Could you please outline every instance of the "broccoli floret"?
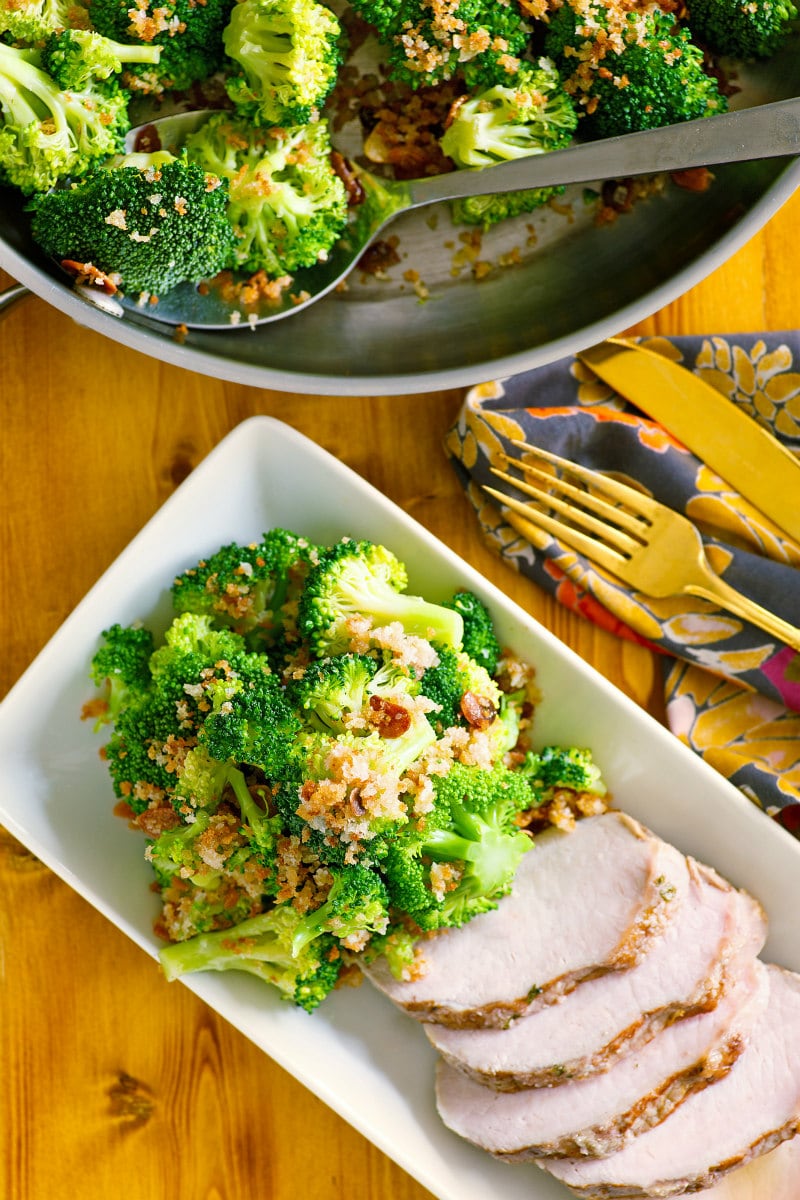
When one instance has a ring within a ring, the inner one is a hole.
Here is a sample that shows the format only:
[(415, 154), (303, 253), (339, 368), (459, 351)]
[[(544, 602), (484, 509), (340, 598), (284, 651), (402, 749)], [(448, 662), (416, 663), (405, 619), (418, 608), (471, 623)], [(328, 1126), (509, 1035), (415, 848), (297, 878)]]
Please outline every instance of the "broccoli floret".
[(221, 113), (213, 116), (185, 141), (190, 161), (230, 182), (228, 216), (236, 236), (235, 265), (247, 272), (263, 271), (270, 277), (282, 278), (301, 268), (310, 267), (325, 257), (343, 232), (347, 221), (347, 201), (344, 183), (332, 167), (328, 126), (323, 119), (301, 126), (258, 128), (240, 116)]
[(577, 126), (577, 114), (571, 98), (564, 90), (554, 65), (548, 59), (540, 59), (537, 66), (522, 66), (511, 80), (469, 93), (454, 105), (449, 123), (440, 141), (442, 151), (460, 167), (486, 167), (496, 163), (562, 148), (570, 142)]
[(278, 841), (283, 831), (280, 817), (273, 811), (270, 788), (260, 783), (249, 784), (243, 770), (230, 761), (220, 762), (212, 758), (204, 744), (199, 744), (187, 752), (175, 792), (189, 801), (198, 818), (202, 812), (216, 808), (228, 788), (240, 811), (243, 832), (263, 866), (274, 872)]
[(367, 617), (377, 626), (398, 622), (407, 634), (419, 636), (452, 648), (460, 647), (463, 634), (463, 620), (458, 612), (403, 592), (408, 582), (405, 567), (388, 549), (370, 542), (344, 539), (320, 554), (318, 563), (310, 570), (300, 601), (298, 624), (301, 633), (309, 640), (313, 653), (322, 657), (346, 652), (352, 639), (347, 623), (354, 618)]
[(175, 713), (184, 700), (182, 682), (176, 679), (161, 683), (135, 704), (127, 705), (117, 717), (110, 739), (103, 750), (116, 795), (124, 800), (134, 813), (143, 813), (155, 799), (171, 797), (176, 781), (175, 767), (194, 743), (194, 734), (182, 729)]
[(158, 46), (143, 44), (124, 44), (107, 38), (93, 31), (85, 30), (62, 30), (51, 35), (44, 44), (42, 51), (42, 66), (63, 89), (82, 89), (97, 80), (104, 80), (122, 71), (123, 65), (131, 62), (151, 64), (158, 64), (162, 49)]
[(153, 867), (157, 877), (163, 884), (167, 884), (172, 875), (179, 874), (182, 879), (190, 879), (194, 887), (205, 889), (213, 888), (220, 876), (219, 869), (211, 868), (198, 857), (196, 842), (208, 831), (211, 814), (200, 810), (191, 824), (179, 825), (160, 834), (148, 848), (147, 856)]
[(493, 676), (496, 671), (501, 654), (501, 647), (496, 634), (490, 612), (480, 599), (473, 593), (466, 591), (459, 591), (449, 600), (444, 602), (444, 606), (451, 608), (460, 613), (463, 623), (462, 649), (467, 656)]
[[(456, 725), (468, 725), (487, 728), (495, 722), (501, 707), (501, 694), (498, 686), (484, 668), (462, 651), (456, 651), (443, 647), (438, 650), (438, 663), (425, 671), (420, 686), (421, 693), (437, 704), (437, 709), (429, 714), (429, 720), (439, 732)], [(477, 702), (481, 715), (475, 706)]]
[(310, 542), (285, 529), (274, 529), (265, 534), (260, 541), (246, 546), (232, 542), (185, 571), (173, 581), (172, 600), (176, 611), (209, 614), (218, 623), (229, 626), (244, 636), (253, 648), (271, 643), (287, 620), (281, 608), (296, 598), (316, 550)]
[(297, 954), (293, 952), (294, 937), (303, 919), (290, 905), (282, 905), (243, 921), (231, 928), (200, 935), (165, 947), (160, 952), (160, 960), (167, 979), (171, 981), (189, 972), (239, 970), (252, 974), (277, 988), (281, 996), (311, 1013), (335, 986), (341, 965), (335, 941), (329, 934), (318, 937)]
[(287, 693), (291, 704), (298, 712), (304, 724), (311, 730), (337, 735), (349, 729), (364, 732), (377, 728), (392, 737), (400, 733), (400, 724), (388, 731), (392, 711), (399, 722), (405, 723), (405, 715), (398, 710), (420, 692), (419, 680), (390, 661), (384, 663), (369, 655), (347, 653), (311, 662), (300, 677), (288, 680)]
[(675, 26), (674, 17), (657, 9), (632, 12), (593, 0), (586, 11), (573, 8), (572, 0), (551, 12), (545, 39), (545, 52), (554, 59), (565, 80), (565, 87), (584, 109), (579, 129), (588, 136), (598, 139), (709, 116), (725, 111), (727, 103), (715, 79), (703, 71), (703, 52), (691, 42), (687, 29)]
[(454, 223), (481, 227), (485, 231), (500, 222), (536, 211), (564, 192), (566, 188), (558, 186), (527, 189), (501, 194), (490, 194), (466, 197), (448, 202)]
[(223, 36), (225, 50), (235, 67), (226, 80), (227, 93), (245, 118), (258, 124), (277, 125), (303, 125), (315, 118), (335, 83), (342, 57), (339, 45), (341, 27), (337, 18), (326, 6), (313, 0), (242, 0), (234, 6)]
[(114, 81), (77, 90), (63, 91), (41, 66), (42, 58), (39, 50), (14, 48), (0, 42), (0, 170), (6, 179), (26, 194), (46, 191), (67, 176), (82, 176), (98, 161), (120, 150), (129, 125), (127, 110), (128, 94), (117, 87)]
[[(380, 866), (392, 904), (425, 930), (462, 925), (473, 917), (496, 907), (497, 900), (509, 891), (521, 858), (532, 846), (532, 840), (514, 824), (515, 815), (531, 807), (531, 788), (524, 778), (500, 766), (490, 770), (454, 763), (446, 776), (434, 778), (436, 805), (422, 828), (410, 825), (387, 842)], [(452, 864), (452, 870), (441, 870), (441, 864)]]
[(300, 834), (305, 841), (310, 834), (305, 824), (321, 835), (320, 856), (326, 862), (338, 863), (342, 845), (365, 843), (406, 823), (408, 818), (400, 781), (435, 741), (437, 736), (423, 713), (395, 706), (387, 709), (380, 697), (372, 724), (366, 726), (368, 732), (332, 734), (316, 732), (303, 733), (296, 739), (292, 750), (293, 774), (285, 773), (284, 779), (290, 786), (281, 790), (277, 802), (291, 831)]
[(0, 0), (0, 34), (8, 34), (9, 40), (37, 44), (51, 33), (65, 29), (87, 29), (90, 24), (87, 7), (69, 0)]
[[(180, 810), (189, 799), (193, 806), (216, 806), (229, 779), (228, 767), (239, 763), (277, 770), (289, 748), (296, 723), (284, 701), (276, 680), (266, 673), (262, 657), (245, 652), (243, 640), (231, 631), (214, 629), (210, 617), (181, 613), (166, 632), (164, 642), (150, 657), (151, 686), (134, 694), (118, 713), (105, 755), (117, 794), (126, 799), (133, 811), (141, 814), (156, 795), (165, 795)], [(275, 727), (252, 730), (251, 723), (267, 717), (276, 721)]]
[[(157, 837), (148, 849), (147, 856), (162, 883), (177, 871), (195, 887), (213, 891), (222, 883), (242, 889), (252, 898), (257, 893), (259, 897), (274, 896), (278, 890), (279, 842), (283, 835), (282, 819), (273, 808), (270, 789), (249, 776), (232, 763), (219, 763), (209, 757), (204, 746), (196, 746), (188, 751), (175, 788), (176, 796), (184, 798), (192, 808), (189, 822), (168, 830)], [(234, 817), (234, 806), (238, 807), (238, 821)], [(209, 866), (209, 848), (212, 855)]]
[(564, 788), (579, 792), (587, 792), (601, 797), (606, 795), (607, 790), (599, 768), (593, 760), (590, 749), (575, 747), (548, 746), (537, 752), (529, 752), (519, 767), (519, 775), (526, 779), (533, 792), (537, 805), (546, 802), (558, 788)]
[(91, 662), (90, 676), (97, 686), (104, 690), (104, 708), (98, 715), (98, 725), (115, 721), (122, 709), (145, 691), (151, 683), (150, 658), (154, 649), (154, 639), (151, 631), (143, 627), (124, 627), (116, 624), (103, 632), (104, 643), (95, 654)]
[(353, 9), (373, 26), (380, 41), (386, 49), (389, 77), (414, 87), (437, 84), (459, 76), (470, 86), (491, 86), (506, 79), (515, 72), (527, 48), (531, 33), (518, 5), (499, 3), (494, 0), (460, 0), (444, 5), (433, 0), (354, 0)]
[[(215, 628), (211, 616), (186, 611), (176, 617), (165, 635), (164, 644), (153, 653), (149, 665), (157, 685), (162, 677), (182, 679), (187, 698), (193, 697), (203, 713), (202, 727), (196, 735), (212, 764), (243, 764), (261, 769), (267, 777), (280, 776), (286, 765), (300, 724), (286, 701), (280, 681), (271, 673), (263, 655), (246, 651), (244, 639), (233, 630)], [(205, 791), (219, 783), (218, 775), (211, 768)], [(197, 772), (202, 780), (202, 764)]]
[(161, 47), (161, 54), (158, 63), (144, 69), (128, 66), (123, 75), (125, 87), (149, 94), (157, 94), (166, 90), (186, 90), (194, 83), (208, 79), (223, 63), (222, 32), (228, 20), (233, 0), (153, 0), (139, 0), (133, 5), (130, 0), (91, 0), (91, 17), (93, 29), (114, 41)]
[(399, 980), (408, 979), (416, 969), (419, 952), (419, 929), (411, 929), (401, 923), (389, 927), (384, 935), (373, 937), (364, 952), (364, 963), (371, 963), (380, 957), (384, 958), (393, 976)]
[(47, 253), (59, 260), (90, 262), (107, 274), (118, 277), (126, 292), (162, 295), (182, 281), (198, 282), (231, 265), (236, 241), (226, 216), (227, 184), (210, 178), (202, 168), (162, 152), (150, 155), (129, 155), (111, 159), (74, 187), (55, 190), (31, 200), (33, 238)]
[(201, 743), (213, 759), (243, 764), (260, 769), (268, 779), (284, 777), (295, 737), (301, 726), (288, 704), (277, 676), (267, 672), (262, 656), (250, 655), (230, 661), (231, 678), (215, 690), (212, 709), (206, 718), (199, 736)]
[(716, 53), (749, 60), (770, 57), (778, 51), (785, 41), (798, 14), (798, 10), (791, 0), (754, 0), (745, 4), (738, 0), (691, 0), (687, 17), (687, 23), (693, 37)]
[(183, 666), (183, 657), (195, 655), (212, 662), (241, 655), (246, 649), (244, 641), (234, 630), (216, 628), (210, 617), (204, 614), (185, 612), (177, 615), (164, 633), (163, 642), (154, 652), (150, 661), (150, 669), (154, 675), (158, 675), (177, 664), (179, 669)]
[(325, 934), (331, 935), (348, 949), (361, 950), (372, 935), (385, 933), (388, 925), (388, 892), (379, 876), (363, 866), (346, 867), (334, 874), (333, 882), (324, 903), (299, 922), (292, 941), (293, 954), (299, 955), (315, 940)]
[(378, 669), (377, 661), (369, 656), (358, 654), (344, 654), (311, 663), (300, 678), (289, 681), (287, 687), (290, 703), (296, 708), (305, 724), (311, 729), (336, 735), (345, 732), (347, 718), (362, 711), (368, 702), (368, 687)]

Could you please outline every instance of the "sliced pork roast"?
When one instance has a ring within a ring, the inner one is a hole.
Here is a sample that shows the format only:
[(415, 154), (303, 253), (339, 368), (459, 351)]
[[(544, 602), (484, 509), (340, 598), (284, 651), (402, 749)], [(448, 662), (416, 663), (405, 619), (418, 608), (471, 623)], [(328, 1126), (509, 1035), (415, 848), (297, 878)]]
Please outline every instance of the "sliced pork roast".
[(753, 1028), (744, 1051), (724, 1078), (703, 1090), (693, 1093), (664, 1122), (635, 1138), (614, 1155), (604, 1158), (545, 1159), (544, 1166), (579, 1195), (592, 1198), (624, 1197), (641, 1200), (647, 1197), (666, 1198), (712, 1186), (735, 1168), (772, 1149), (800, 1129), (800, 1071), (797, 1064), (800, 1041), (800, 975), (758, 963), (768, 982), (767, 1002)]
[(457, 1029), (431, 1024), (424, 1026), (431, 1042), (446, 1060), (479, 1082), (503, 1091), (555, 1084), (608, 1069), (621, 1055), (635, 1052), (648, 1042), (658, 1031), (674, 1021), (713, 1008), (722, 993), (728, 966), (742, 952), (755, 957), (766, 938), (766, 920), (762, 909), (752, 897), (738, 891), (712, 871), (689, 859), (690, 889), (675, 917), (639, 964), (627, 971), (610, 972), (582, 983), (556, 1003), (510, 1023), (507, 1028)]
[(520, 1161), (543, 1156), (611, 1155), (630, 1139), (664, 1120), (692, 1093), (720, 1079), (729, 1072), (743, 1050), (749, 1034), (766, 1001), (768, 988), (762, 968), (751, 955), (740, 962), (738, 973), (731, 971), (724, 995), (713, 1009), (667, 1026), (639, 1051), (621, 1058), (607, 1071), (559, 1085), (502, 1093), (475, 1082), (442, 1060), (437, 1071), (437, 1106), (444, 1123), (467, 1140), (499, 1157)]
[(535, 848), (522, 859), (511, 893), (500, 901), (497, 910), (477, 917), (461, 928), (437, 932), (424, 943), (424, 974), (410, 981), (396, 981), (382, 958), (365, 971), (373, 983), (406, 1012), (419, 1019), (457, 1027), (502, 1026), (510, 1020), (554, 1001), (584, 979), (636, 965), (678, 912), (690, 888), (690, 875), (685, 858), (624, 813), (610, 812), (581, 820), (570, 834), (552, 830), (538, 837)]

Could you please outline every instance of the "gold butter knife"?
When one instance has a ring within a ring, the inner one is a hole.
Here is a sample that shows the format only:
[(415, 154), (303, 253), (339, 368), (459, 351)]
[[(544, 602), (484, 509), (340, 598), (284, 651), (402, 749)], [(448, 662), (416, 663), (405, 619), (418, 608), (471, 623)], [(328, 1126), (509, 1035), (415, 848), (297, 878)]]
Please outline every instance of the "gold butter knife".
[(615, 337), (579, 353), (578, 357), (613, 389), (659, 423), (793, 539), (800, 544), (800, 462), (785, 446), (737, 405), (686, 368), (653, 351), (625, 339)]

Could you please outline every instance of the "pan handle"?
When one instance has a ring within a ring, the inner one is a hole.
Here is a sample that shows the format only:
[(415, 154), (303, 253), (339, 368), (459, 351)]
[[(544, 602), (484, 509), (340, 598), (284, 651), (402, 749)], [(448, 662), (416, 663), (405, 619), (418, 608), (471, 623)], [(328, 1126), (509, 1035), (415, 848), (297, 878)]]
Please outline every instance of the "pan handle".
[(14, 283), (2, 291), (0, 291), (0, 318), (14, 305), (18, 302), (31, 294), (28, 288), (21, 284)]

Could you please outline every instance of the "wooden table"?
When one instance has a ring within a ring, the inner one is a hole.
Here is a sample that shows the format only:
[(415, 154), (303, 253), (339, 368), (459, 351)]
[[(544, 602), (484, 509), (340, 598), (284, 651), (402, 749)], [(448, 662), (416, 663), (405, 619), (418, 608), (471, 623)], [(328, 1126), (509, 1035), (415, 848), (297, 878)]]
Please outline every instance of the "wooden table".
[[(10, 837), (0, 831), (0, 1200), (377, 1200), (422, 1200), (428, 1193), (182, 987), (166, 985), (155, 963)], [(0, 572), (4, 594), (0, 609), (0, 696), (6, 692), (92, 584), (186, 475), (234, 425), (253, 414), (271, 414), (304, 432), (363, 475), (517, 600), (655, 716), (662, 713), (657, 674), (648, 651), (600, 632), (562, 609), (498, 562), (480, 542), (474, 520), (441, 451), (441, 437), (461, 404), (461, 390), (406, 397), (334, 398), (288, 395), (209, 379), (160, 364), (79, 327), (37, 299), (29, 299), (0, 321)], [(800, 323), (799, 195), (738, 254), (699, 286), (636, 328), (641, 333), (727, 332), (789, 328)], [(751, 1185), (743, 1173), (735, 1200), (778, 1200), (782, 1184)], [(796, 1158), (784, 1200), (798, 1200), (800, 1168)]]

